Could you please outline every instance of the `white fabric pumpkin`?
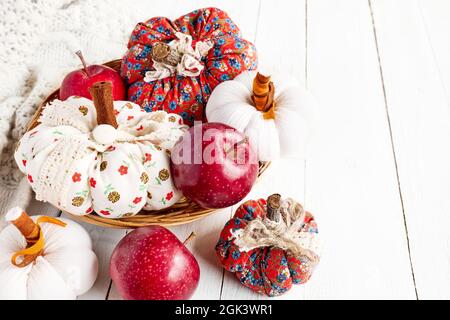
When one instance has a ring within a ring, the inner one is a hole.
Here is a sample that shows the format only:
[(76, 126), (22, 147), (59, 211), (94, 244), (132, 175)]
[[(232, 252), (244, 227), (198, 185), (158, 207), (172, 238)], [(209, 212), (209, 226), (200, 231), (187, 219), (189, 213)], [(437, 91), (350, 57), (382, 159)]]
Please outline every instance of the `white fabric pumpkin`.
[[(21, 267), (14, 265), (11, 260), (13, 255), (27, 247), (27, 242), (25, 238), (17, 228), (11, 224), (4, 228), (0, 234), (0, 300), (11, 299), (17, 300), (30, 299), (75, 299), (89, 290), (95, 282), (98, 271), (98, 263), (96, 255), (92, 250), (91, 240), (87, 232), (77, 223), (61, 218), (57, 219), (67, 224), (63, 226), (50, 223), (41, 223), (40, 225), (45, 243), (43, 253), (27, 266)], [(15, 208), (7, 214), (7, 220), (12, 214), (14, 219), (22, 212), (19, 208)], [(36, 221), (42, 216), (33, 216), (31, 220)]]
[(257, 153), (260, 161), (269, 161), (281, 157), (294, 157), (299, 158), (303, 157), (309, 129), (313, 120), (316, 107), (315, 101), (308, 92), (293, 79), (287, 76), (275, 75), (272, 79), (275, 88), (274, 105), (274, 119), (268, 119), (263, 112), (257, 110), (252, 102), (253, 88), (253, 82), (257, 73), (245, 71), (232, 80), (223, 82), (216, 87), (209, 98), (206, 109), (206, 115), (208, 122), (219, 122), (229, 125), (242, 132), (250, 139), (251, 144)]
[(85, 215), (94, 211), (103, 217), (114, 218), (134, 215), (142, 209), (157, 210), (171, 206), (180, 199), (181, 193), (175, 188), (170, 175), (170, 159), (168, 153), (185, 130), (181, 116), (160, 111), (146, 114), (138, 105), (125, 101), (114, 101), (113, 107), (118, 125), (117, 129), (105, 124), (97, 126), (97, 112), (92, 101), (82, 97), (72, 97), (65, 101), (56, 100), (46, 106), (40, 118), (40, 124), (23, 136), (15, 153), (15, 158), (20, 170), (26, 174), (38, 200), (47, 201), (72, 214)]

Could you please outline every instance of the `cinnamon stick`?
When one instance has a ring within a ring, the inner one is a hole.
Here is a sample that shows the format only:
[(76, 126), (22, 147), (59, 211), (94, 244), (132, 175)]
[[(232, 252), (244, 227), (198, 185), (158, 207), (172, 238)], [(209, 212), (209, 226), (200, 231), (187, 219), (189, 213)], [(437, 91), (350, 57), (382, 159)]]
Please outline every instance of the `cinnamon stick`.
[(113, 99), (112, 90), (112, 86), (111, 82), (104, 81), (100, 82), (97, 82), (88, 89), (92, 97), (97, 113), (97, 121), (98, 125), (105, 124), (113, 126), (115, 128), (119, 127), (118, 126), (116, 118), (114, 114)]
[[(40, 237), (40, 228), (37, 223), (32, 220), (25, 211), (18, 207), (13, 208), (6, 214), (5, 219), (13, 224), (21, 233), (24, 237), (27, 244), (26, 248), (30, 248), (37, 243)], [(16, 266), (22, 268), (27, 266), (35, 261), (37, 257), (43, 255), (43, 249), (37, 251), (27, 255), (23, 255), (21, 261), (19, 262), (16, 261), (18, 254), (14, 254), (11, 259), (11, 263)]]

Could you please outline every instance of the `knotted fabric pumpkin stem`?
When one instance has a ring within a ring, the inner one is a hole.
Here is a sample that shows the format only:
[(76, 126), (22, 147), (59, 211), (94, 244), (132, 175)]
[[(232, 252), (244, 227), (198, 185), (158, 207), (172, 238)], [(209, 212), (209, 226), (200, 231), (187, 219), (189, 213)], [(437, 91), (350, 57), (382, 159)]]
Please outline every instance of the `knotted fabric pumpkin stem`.
[(36, 243), (39, 238), (40, 228), (29, 216), (27, 213), (19, 208), (13, 208), (7, 213), (6, 219), (10, 221), (21, 233), (24, 237), (27, 243), (27, 247), (28, 247)]
[(153, 46), (151, 55), (153, 60), (157, 62), (169, 64), (169, 65), (176, 66), (179, 62), (180, 58), (171, 48), (167, 43), (162, 42), (158, 42), (153, 45)]
[(275, 117), (274, 108), (275, 110), (275, 103), (274, 99), (275, 89), (274, 85), (272, 81), (270, 81), (270, 76), (265, 76), (258, 72), (253, 81), (253, 89), (252, 100), (255, 106), (258, 111), (264, 112), (264, 119), (274, 119)]
[(93, 86), (88, 89), (93, 99), (94, 105), (96, 109), (97, 115), (97, 125), (105, 124), (110, 125), (115, 128), (119, 127), (114, 113), (113, 100), (112, 90), (112, 86), (111, 82), (101, 81), (103, 82), (96, 82)]
[[(26, 212), (16, 206), (10, 210), (6, 215), (6, 220), (12, 223), (21, 233), (24, 237), (27, 244), (26, 248), (15, 253), (11, 258), (11, 263), (16, 266), (22, 268), (34, 262), (38, 256), (43, 255), (44, 251), (45, 241), (42, 230), (39, 225), (41, 223), (52, 223), (63, 227), (67, 224), (55, 218), (44, 216), (39, 217), (36, 223), (32, 220)], [(17, 257), (23, 256), (22, 262), (17, 262)]]

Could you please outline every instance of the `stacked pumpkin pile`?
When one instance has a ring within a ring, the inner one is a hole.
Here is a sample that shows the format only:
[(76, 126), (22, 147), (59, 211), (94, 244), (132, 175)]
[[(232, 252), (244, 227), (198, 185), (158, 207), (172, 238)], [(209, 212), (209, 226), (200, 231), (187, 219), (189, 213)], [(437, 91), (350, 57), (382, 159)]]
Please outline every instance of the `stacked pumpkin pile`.
[[(228, 207), (241, 201), (250, 191), (257, 178), (259, 165), (281, 157), (297, 157), (306, 136), (307, 120), (311, 106), (305, 90), (287, 77), (273, 78), (257, 72), (257, 57), (254, 45), (242, 38), (239, 29), (225, 13), (219, 9), (209, 8), (195, 11), (174, 21), (159, 17), (138, 24), (131, 34), (126, 53), (118, 71), (103, 65), (87, 65), (79, 52), (84, 67), (67, 75), (63, 81), (57, 98), (44, 106), (30, 129), (22, 138), (15, 154), (19, 168), (28, 178), (38, 200), (46, 201), (70, 214), (78, 216), (91, 215), (111, 219), (125, 219), (137, 214), (144, 215), (172, 207), (184, 197), (203, 208), (212, 209)], [(285, 292), (292, 284), (307, 281), (318, 260), (315, 246), (317, 230), (313, 217), (294, 201), (273, 194), (267, 203), (263, 199), (244, 203), (226, 226), (217, 245), (217, 252), (225, 268), (235, 273), (242, 283), (258, 292), (275, 295)], [(164, 227), (155, 226), (138, 229), (127, 235), (119, 244), (111, 259), (111, 274), (124, 298), (137, 299), (188, 298), (194, 291), (199, 279), (199, 269), (195, 259), (179, 240)], [(12, 227), (5, 231), (21, 238), (21, 246), (10, 250), (5, 256), (15, 252), (11, 268), (36, 267), (50, 256), (44, 243), (55, 232), (66, 233), (67, 242), (78, 242), (70, 234), (73, 222), (23, 218), (15, 208), (10, 218), (19, 231)], [(167, 276), (175, 254), (182, 254), (187, 262), (184, 268), (178, 268), (179, 277)], [(67, 295), (59, 296), (50, 286), (48, 297), (75, 297), (88, 289), (88, 285), (77, 291), (64, 282)], [(173, 249), (161, 248), (158, 239), (164, 237)], [(91, 258), (89, 284), (94, 279), (95, 263)], [(32, 290), (25, 293), (22, 289), (20, 297), (36, 297)], [(155, 261), (154, 255), (164, 256), (167, 261)], [(53, 224), (44, 229), (39, 224)], [(5, 236), (0, 233), (0, 243)]]

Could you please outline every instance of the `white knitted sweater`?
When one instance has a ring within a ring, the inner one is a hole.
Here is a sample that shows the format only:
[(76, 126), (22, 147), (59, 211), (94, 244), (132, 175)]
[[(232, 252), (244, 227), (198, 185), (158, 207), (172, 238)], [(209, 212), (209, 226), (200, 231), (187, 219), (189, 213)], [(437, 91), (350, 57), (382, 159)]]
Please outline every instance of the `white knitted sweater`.
[[(74, 52), (81, 49), (87, 61), (91, 63), (99, 63), (120, 57), (124, 54), (129, 35), (137, 22), (145, 20), (155, 15), (163, 15), (167, 10), (167, 1), (131, 0), (133, 1), (113, 0), (2, 0), (0, 8), (0, 175), (0, 230), (2, 226), (2, 216), (10, 207), (18, 205), (25, 207), (31, 198), (31, 192), (26, 180), (18, 170), (13, 158), (13, 153), (16, 143), (24, 133), (30, 119), (40, 102), (50, 93), (57, 88), (67, 72), (80, 67), (80, 63)], [(160, 10), (165, 4), (166, 10)]]

